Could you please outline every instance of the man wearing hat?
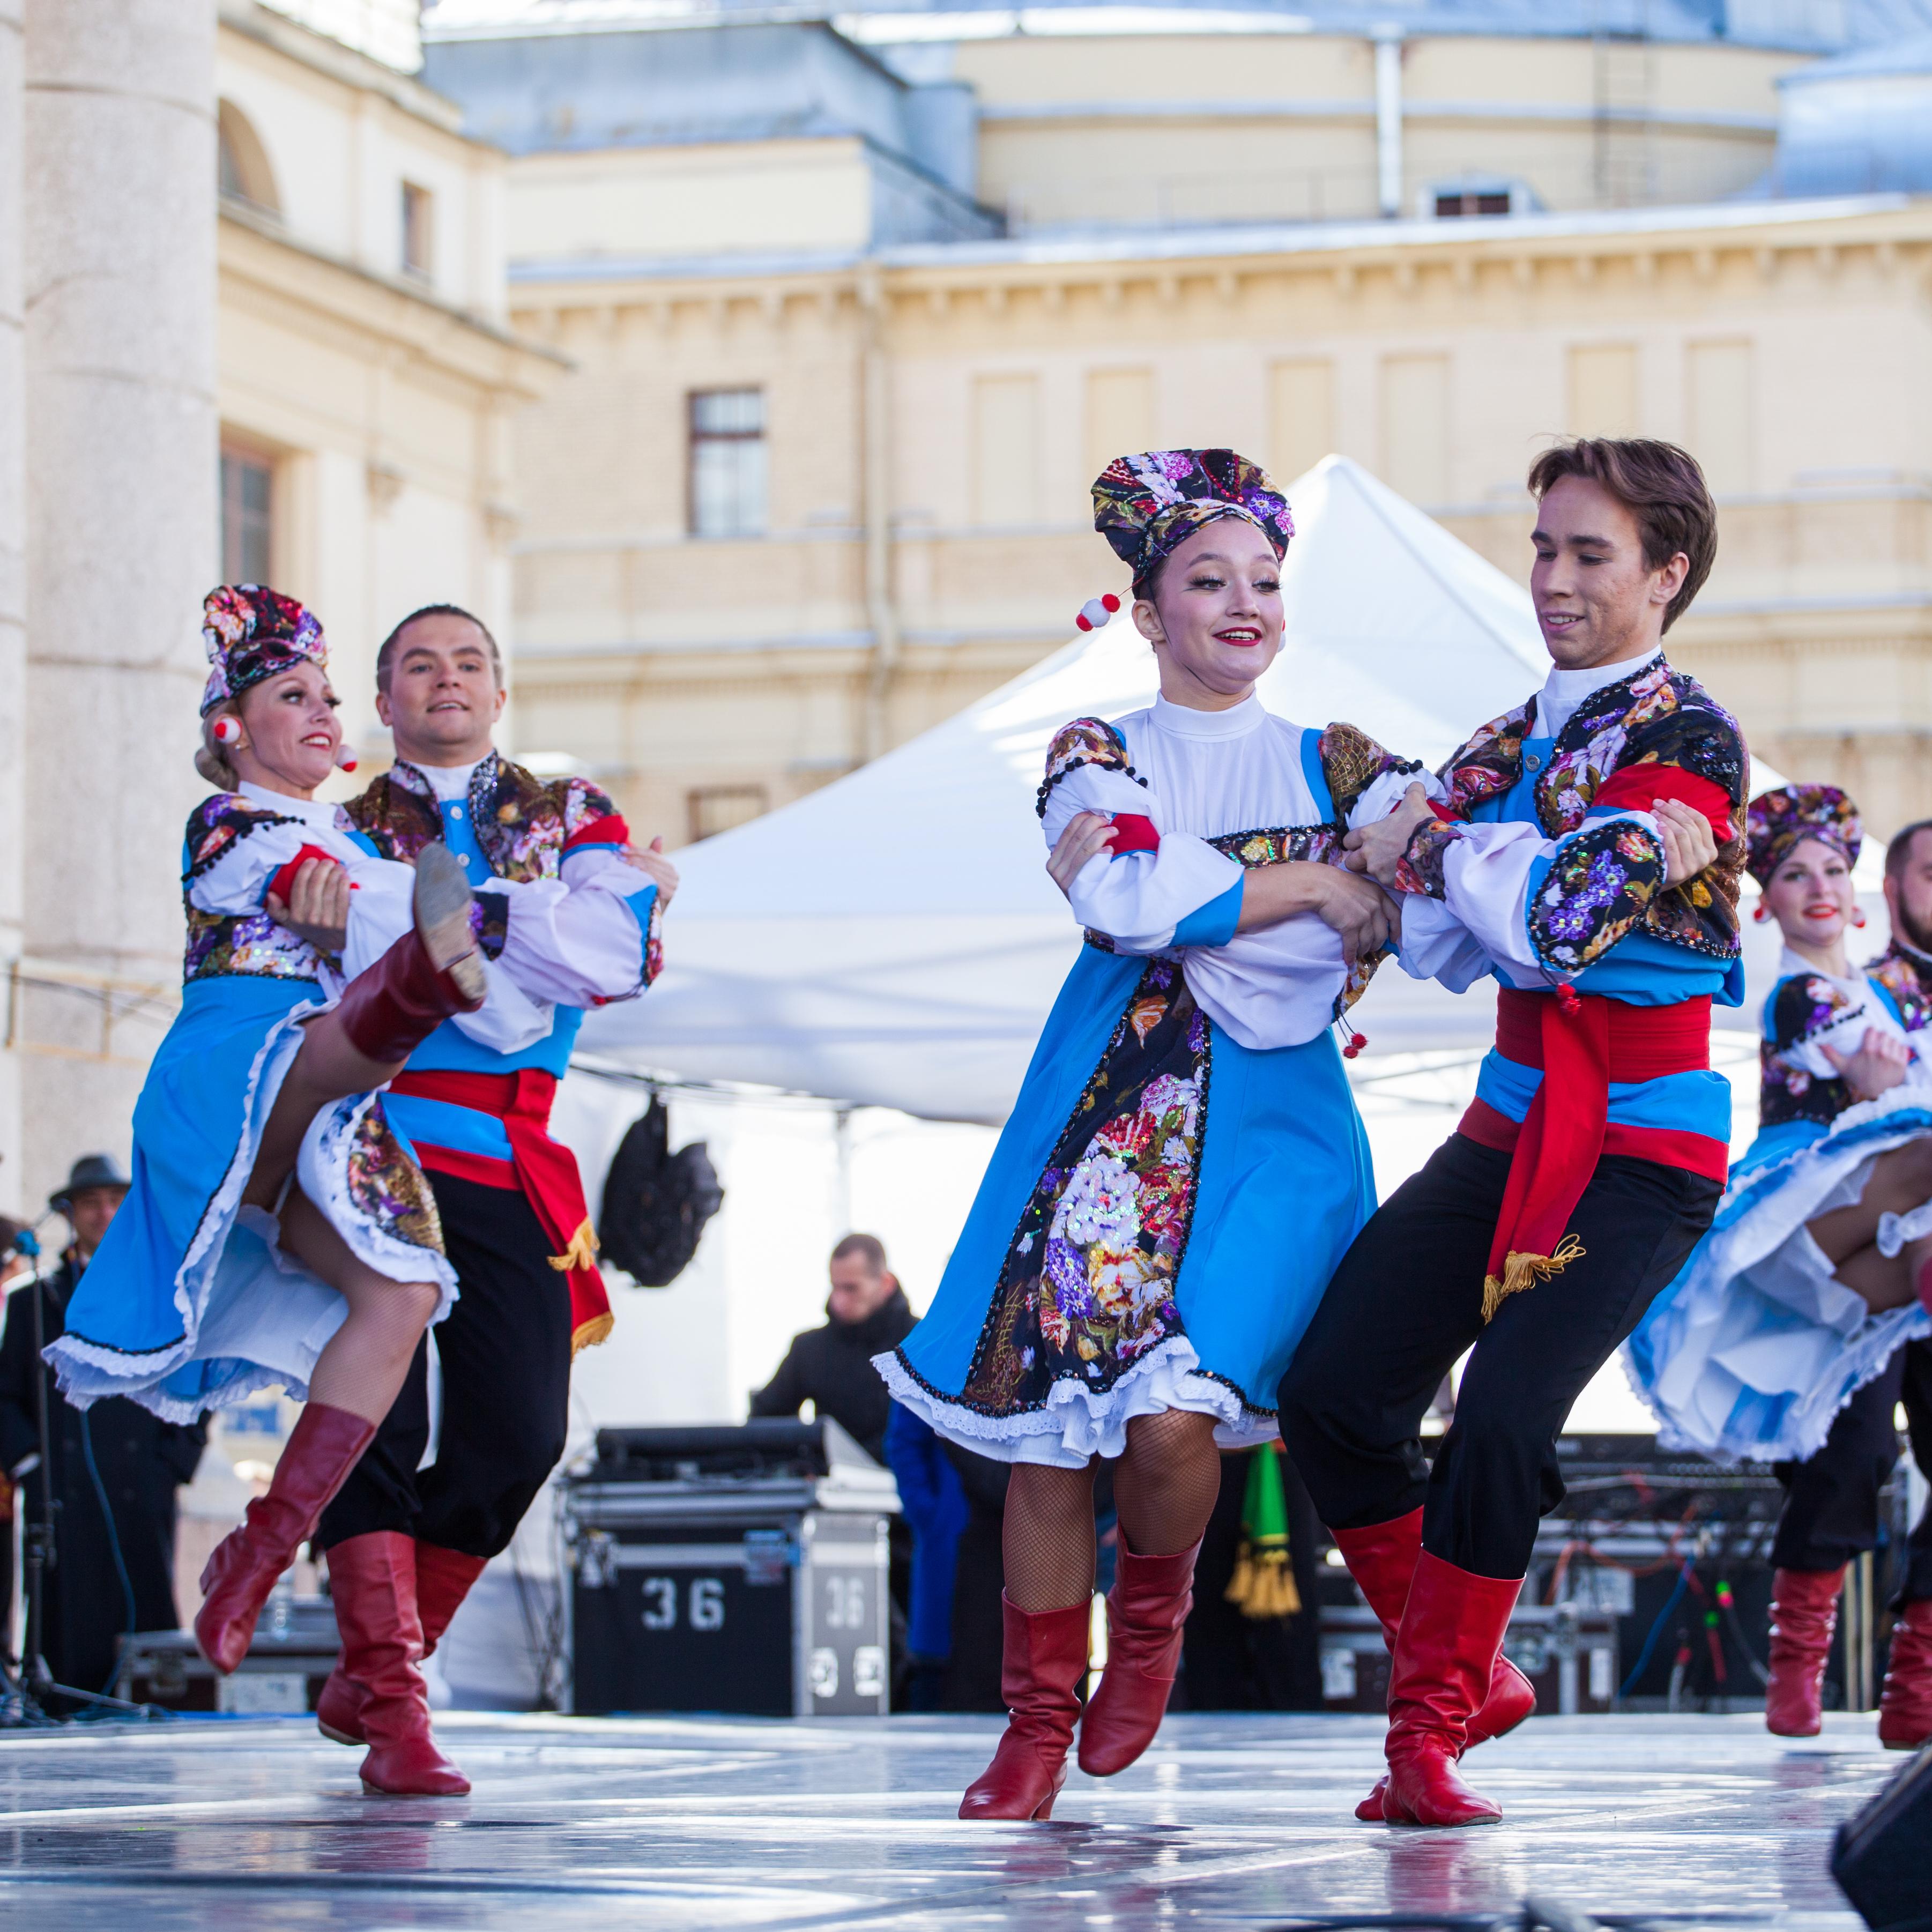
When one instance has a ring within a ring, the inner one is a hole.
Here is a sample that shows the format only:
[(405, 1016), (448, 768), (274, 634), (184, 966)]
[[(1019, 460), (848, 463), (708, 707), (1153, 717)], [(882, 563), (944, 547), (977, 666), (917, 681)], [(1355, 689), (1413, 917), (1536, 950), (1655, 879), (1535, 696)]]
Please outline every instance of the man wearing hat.
[[(16, 1504), (30, 1525), (45, 1519), (48, 1476), (58, 1509), (56, 1564), (44, 1573), (43, 1630), (27, 1640), (45, 1655), (56, 1682), (94, 1693), (110, 1690), (122, 1632), (178, 1628), (172, 1580), (178, 1489), (193, 1478), (206, 1442), (206, 1424), (168, 1424), (128, 1398), (104, 1398), (85, 1412), (72, 1408), (58, 1393), (52, 1370), (36, 1359), (33, 1296), (39, 1296), (42, 1344), (63, 1334), (67, 1305), (130, 1184), (116, 1162), (105, 1154), (88, 1154), (75, 1161), (66, 1184), (49, 1197), (49, 1205), (66, 1220), (71, 1237), (57, 1265), (38, 1281), (23, 1276), (9, 1295), (0, 1348), (0, 1465), (21, 1486)], [(43, 1386), (47, 1406), (51, 1471), (41, 1469), (39, 1407)]]

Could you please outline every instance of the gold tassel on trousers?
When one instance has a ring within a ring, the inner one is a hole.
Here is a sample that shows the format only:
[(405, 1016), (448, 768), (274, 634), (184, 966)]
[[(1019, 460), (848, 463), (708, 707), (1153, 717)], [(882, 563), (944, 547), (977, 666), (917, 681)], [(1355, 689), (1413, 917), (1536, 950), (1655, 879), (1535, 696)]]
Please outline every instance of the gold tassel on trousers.
[(1502, 1276), (1489, 1275), (1486, 1278), (1481, 1318), (1486, 1324), (1492, 1320), (1505, 1299), (1526, 1290), (1562, 1271), (1570, 1263), (1585, 1256), (1586, 1252), (1574, 1232), (1565, 1235), (1553, 1253), (1546, 1256), (1514, 1251), (1508, 1254)]

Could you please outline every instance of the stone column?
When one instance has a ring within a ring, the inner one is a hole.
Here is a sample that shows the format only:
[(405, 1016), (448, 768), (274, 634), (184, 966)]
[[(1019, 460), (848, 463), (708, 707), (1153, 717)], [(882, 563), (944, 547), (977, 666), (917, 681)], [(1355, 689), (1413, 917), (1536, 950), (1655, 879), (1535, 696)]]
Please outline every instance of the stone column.
[[(23, 28), (21, 0), (0, 0), (0, 826), (16, 829), (0, 839), (0, 999), (8, 996), (22, 947), (23, 841), (20, 837), (26, 794), (23, 746), (26, 660), (26, 563), (24, 320), (22, 289)], [(18, 1214), (25, 1204), (20, 1140), (20, 1056), (0, 1044), (0, 1211)]]
[(40, 965), (23, 1004), (24, 1205), (43, 1197), (76, 1154), (100, 1149), (126, 1157), (141, 1074), (169, 1016), (136, 989), (179, 988), (180, 839), (186, 812), (202, 788), (191, 765), (202, 662), (198, 634), (200, 598), (217, 577), (215, 0), (26, 0), (27, 599), (26, 890), (27, 951)]

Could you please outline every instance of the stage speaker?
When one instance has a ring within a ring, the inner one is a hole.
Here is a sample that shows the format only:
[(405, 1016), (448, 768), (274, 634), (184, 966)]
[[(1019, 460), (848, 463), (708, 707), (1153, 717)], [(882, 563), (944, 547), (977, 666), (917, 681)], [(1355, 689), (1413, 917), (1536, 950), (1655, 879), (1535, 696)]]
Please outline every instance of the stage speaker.
[(1932, 1925), (1932, 1745), (1922, 1749), (1885, 1790), (1838, 1830), (1831, 1864), (1832, 1875), (1873, 1932), (1922, 1932)]

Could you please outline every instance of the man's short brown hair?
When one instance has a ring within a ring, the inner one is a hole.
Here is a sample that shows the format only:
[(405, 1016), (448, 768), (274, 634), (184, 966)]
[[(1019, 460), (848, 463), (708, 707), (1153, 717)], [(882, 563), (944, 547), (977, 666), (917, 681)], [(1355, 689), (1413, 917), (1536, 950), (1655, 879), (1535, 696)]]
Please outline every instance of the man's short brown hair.
[(833, 1263), (856, 1255), (862, 1256), (872, 1274), (882, 1275), (886, 1270), (886, 1250), (879, 1239), (872, 1234), (856, 1232), (847, 1234), (837, 1243), (829, 1259)]
[(1921, 832), (1932, 832), (1932, 819), (1922, 819), (1908, 824), (1894, 836), (1887, 845), (1885, 861), (1886, 877), (1895, 880), (1901, 876), (1911, 860), (1913, 842)]
[(502, 659), (500, 647), (487, 626), (469, 610), (451, 603), (435, 603), (418, 608), (399, 621), (379, 648), (375, 668), (375, 681), (379, 692), (386, 692), (392, 659), (407, 628), (418, 620), (434, 616), (448, 616), (471, 622), (481, 634), (488, 651), (496, 683), (500, 690), (504, 682)]
[(1688, 452), (1671, 443), (1648, 439), (1582, 439), (1548, 449), (1537, 458), (1528, 471), (1528, 487), (1538, 501), (1563, 477), (1580, 476), (1599, 483), (1630, 511), (1640, 527), (1646, 564), (1652, 571), (1661, 569), (1679, 552), (1688, 556), (1689, 567), (1683, 584), (1667, 608), (1661, 628), (1666, 632), (1690, 603), (1708, 578), (1717, 552), (1717, 514), (1700, 465)]

